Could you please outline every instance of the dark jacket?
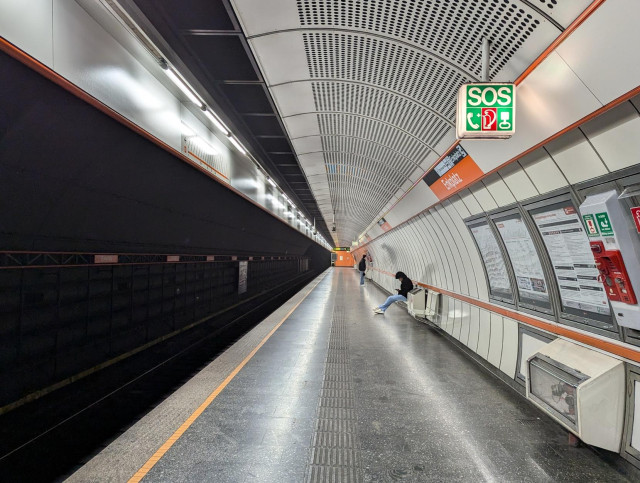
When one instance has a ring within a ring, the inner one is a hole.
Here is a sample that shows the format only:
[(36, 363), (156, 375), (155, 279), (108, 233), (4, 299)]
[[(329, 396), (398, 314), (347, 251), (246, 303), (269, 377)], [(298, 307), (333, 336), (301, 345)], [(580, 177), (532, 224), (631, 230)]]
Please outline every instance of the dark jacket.
[(411, 291), (414, 287), (412, 282), (409, 278), (405, 276), (402, 281), (401, 283), (401, 287), (398, 291), (398, 293), (406, 298), (409, 291)]
[(361, 271), (365, 271), (366, 269), (366, 262), (364, 258), (362, 259), (361, 259), (359, 263), (358, 268)]

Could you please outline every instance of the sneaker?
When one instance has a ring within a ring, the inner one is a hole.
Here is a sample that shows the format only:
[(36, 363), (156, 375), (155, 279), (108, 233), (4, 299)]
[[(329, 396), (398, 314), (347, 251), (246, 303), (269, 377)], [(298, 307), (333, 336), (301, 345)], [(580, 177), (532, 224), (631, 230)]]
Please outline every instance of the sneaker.
[(378, 310), (380, 310), (378, 306), (375, 306), (371, 309), (375, 312)]
[(382, 309), (376, 308), (376, 310), (374, 310), (374, 313), (379, 314), (384, 314), (384, 311), (380, 310)]

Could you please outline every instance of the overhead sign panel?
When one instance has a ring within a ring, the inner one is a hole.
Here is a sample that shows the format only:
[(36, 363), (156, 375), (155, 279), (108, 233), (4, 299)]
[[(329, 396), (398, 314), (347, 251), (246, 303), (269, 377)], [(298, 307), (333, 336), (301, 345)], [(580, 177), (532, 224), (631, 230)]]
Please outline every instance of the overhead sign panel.
[(443, 199), (455, 192), (467, 186), (484, 174), (481, 170), (460, 144), (458, 144), (445, 154), (438, 164), (423, 177), (424, 181), (439, 199)]
[(515, 132), (515, 121), (516, 91), (515, 84), (509, 83), (479, 83), (477, 84), (465, 84), (460, 87), (458, 94), (456, 131), (458, 139), (505, 139), (511, 137)]

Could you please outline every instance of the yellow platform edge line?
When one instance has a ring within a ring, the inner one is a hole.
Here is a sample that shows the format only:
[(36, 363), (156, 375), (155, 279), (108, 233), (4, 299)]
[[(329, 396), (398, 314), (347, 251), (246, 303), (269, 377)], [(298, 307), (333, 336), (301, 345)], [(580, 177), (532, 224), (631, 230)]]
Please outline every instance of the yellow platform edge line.
[(324, 278), (324, 275), (305, 295), (263, 339), (247, 356), (204, 401), (160, 447), (147, 461), (128, 481), (128, 483), (137, 483), (141, 481), (155, 465), (182, 435), (215, 399), (240, 371), (290, 316)]

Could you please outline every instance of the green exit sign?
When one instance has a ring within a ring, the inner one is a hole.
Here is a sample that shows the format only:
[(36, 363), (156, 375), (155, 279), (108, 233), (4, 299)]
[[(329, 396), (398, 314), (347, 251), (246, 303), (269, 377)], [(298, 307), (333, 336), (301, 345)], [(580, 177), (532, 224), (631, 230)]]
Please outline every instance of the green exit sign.
[(479, 83), (477, 84), (465, 84), (460, 87), (458, 94), (456, 131), (458, 139), (505, 139), (511, 137), (515, 132), (515, 84), (509, 83)]

